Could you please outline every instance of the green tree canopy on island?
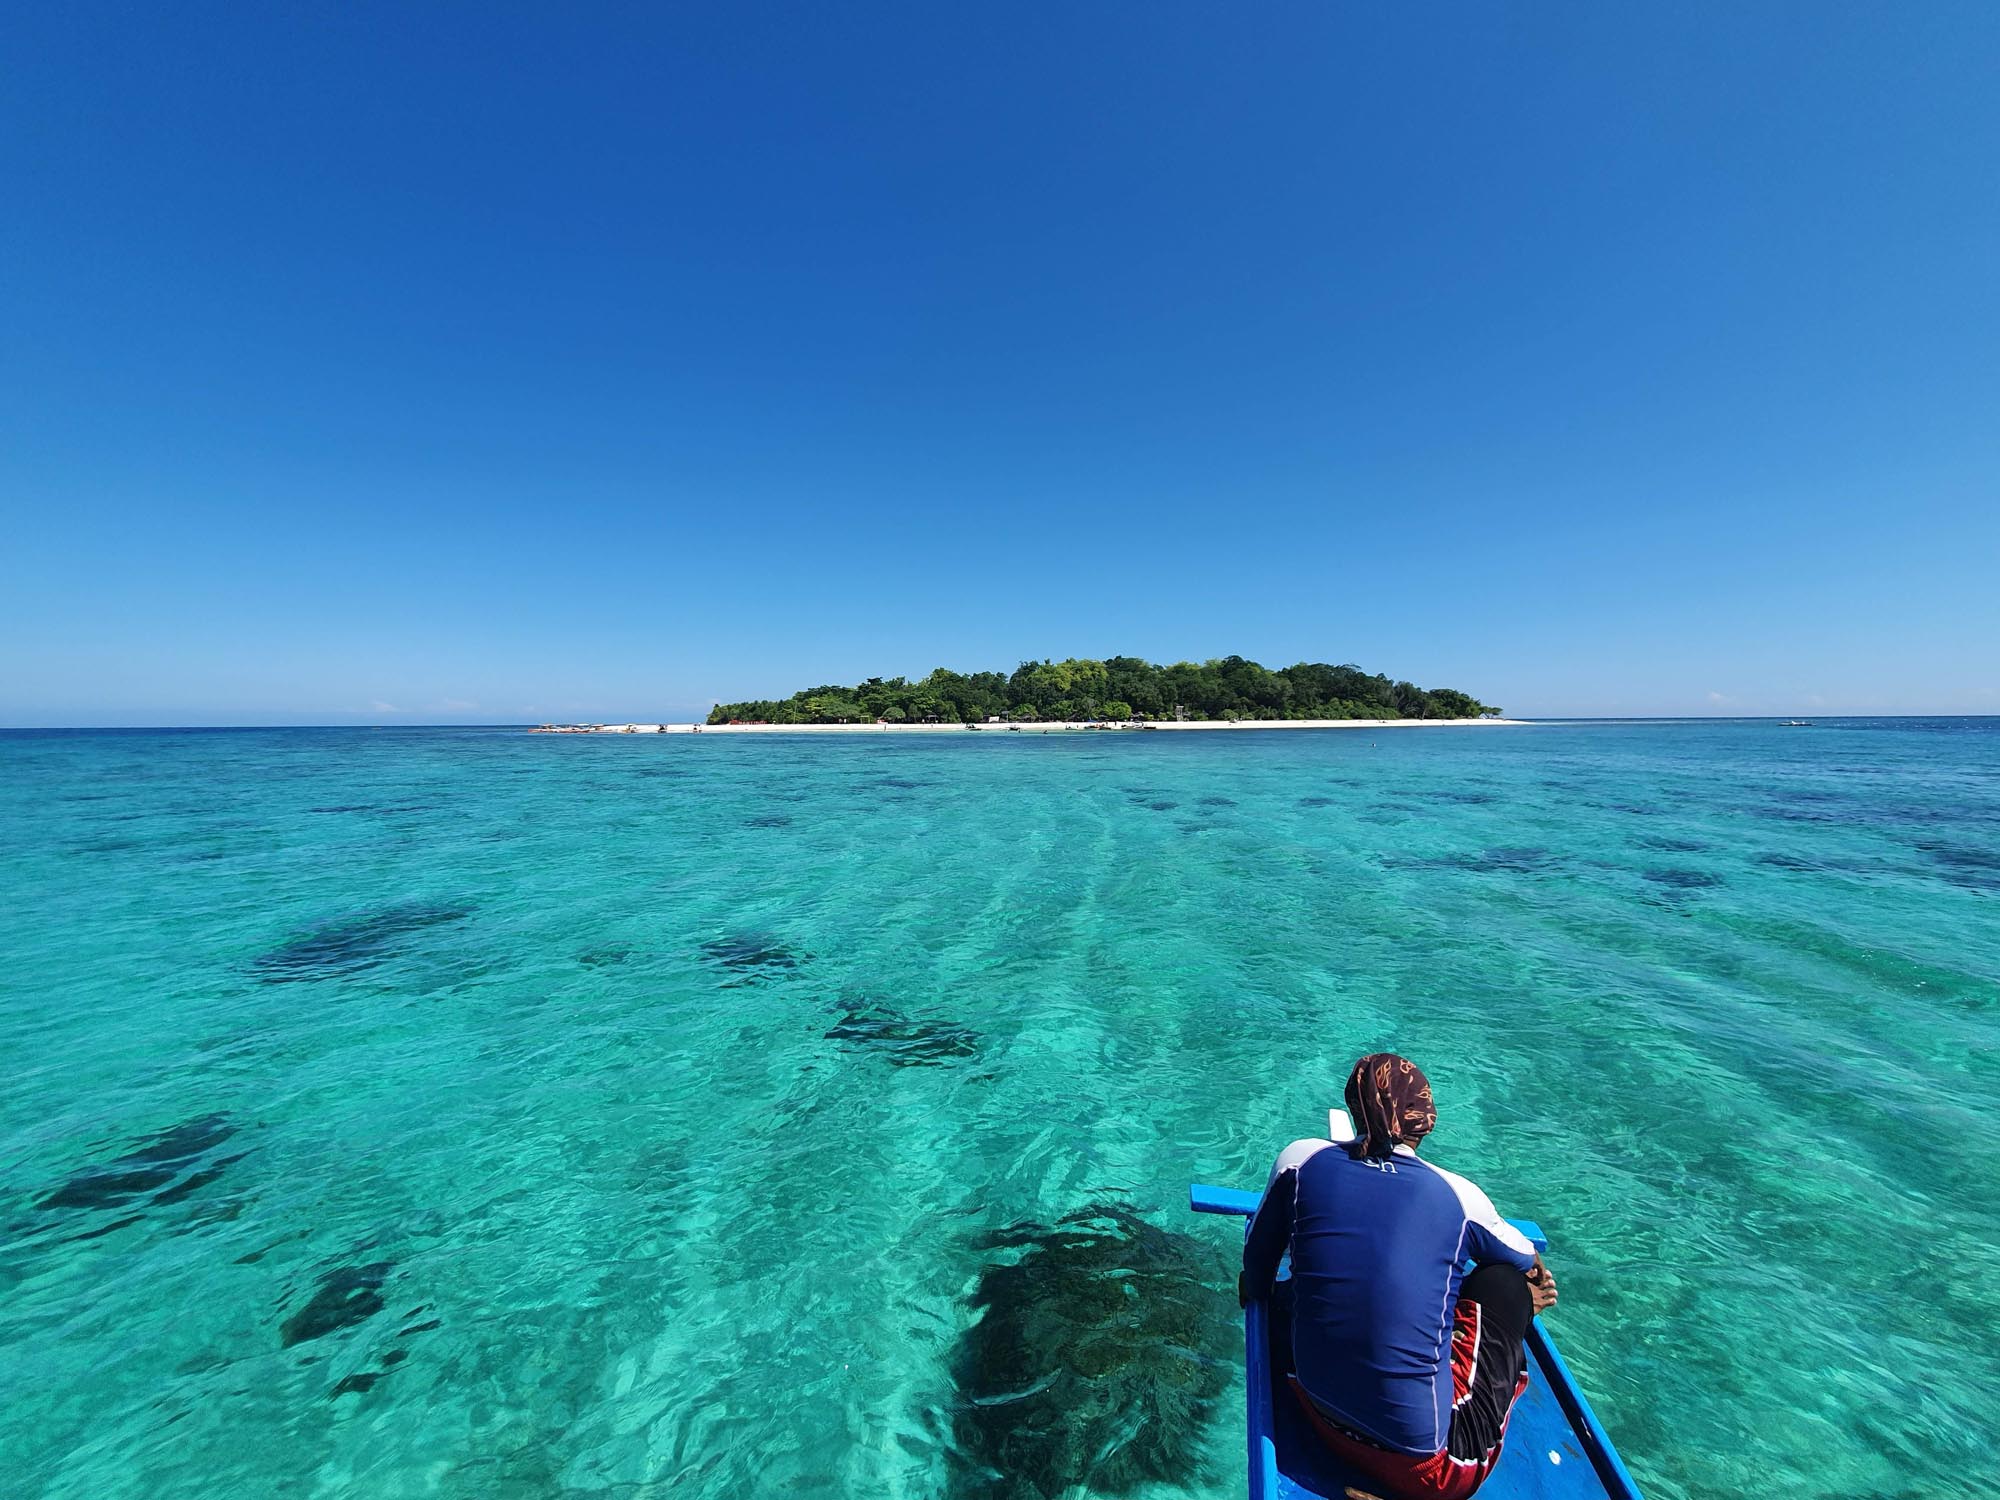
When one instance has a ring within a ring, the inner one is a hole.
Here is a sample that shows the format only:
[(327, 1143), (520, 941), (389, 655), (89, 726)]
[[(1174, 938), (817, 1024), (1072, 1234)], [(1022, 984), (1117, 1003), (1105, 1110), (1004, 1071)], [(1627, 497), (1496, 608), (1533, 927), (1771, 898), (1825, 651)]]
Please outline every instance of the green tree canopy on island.
[(717, 704), (708, 723), (761, 722), (774, 724), (984, 722), (990, 719), (1072, 721), (1188, 718), (1193, 720), (1467, 718), (1499, 714), (1499, 710), (1453, 688), (1424, 689), (1352, 666), (1305, 662), (1275, 671), (1236, 655), (1204, 662), (1159, 666), (1135, 657), (1025, 661), (1010, 674), (992, 672), (960, 673), (941, 667), (915, 683), (902, 677), (868, 679), (857, 686), (822, 685), (779, 700)]

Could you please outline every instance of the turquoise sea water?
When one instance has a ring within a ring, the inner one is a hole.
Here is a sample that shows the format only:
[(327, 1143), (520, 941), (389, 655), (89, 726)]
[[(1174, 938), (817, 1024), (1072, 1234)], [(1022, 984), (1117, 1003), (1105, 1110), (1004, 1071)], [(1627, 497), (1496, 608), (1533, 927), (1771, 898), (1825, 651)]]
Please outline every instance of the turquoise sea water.
[(884, 1496), (1241, 1493), (1229, 1225), (1184, 1213), (1189, 1179), (1255, 1186), (1281, 1144), (1318, 1128), (1355, 1053), (1394, 1046), (1426, 1065), (1442, 1104), (1431, 1153), (1549, 1231), (1565, 1294), (1552, 1326), (1649, 1496), (1959, 1494), (1985, 1471), (2000, 1400), (2000, 721), (1850, 721), (1315, 733), (793, 738), (541, 737), (503, 730), (0, 734), (0, 1054), (0, 1466), (11, 1493), (94, 1500), (184, 1497)]

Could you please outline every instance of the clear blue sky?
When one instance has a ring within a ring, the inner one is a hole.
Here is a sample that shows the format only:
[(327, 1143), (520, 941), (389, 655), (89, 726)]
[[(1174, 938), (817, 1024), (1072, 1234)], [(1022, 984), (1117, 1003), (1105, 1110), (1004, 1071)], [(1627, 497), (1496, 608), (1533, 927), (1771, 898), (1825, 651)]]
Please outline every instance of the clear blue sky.
[(0, 724), (397, 721), (684, 716), (720, 697), (1053, 654), (1349, 660), (1537, 714), (2000, 709), (2000, 5), (1960, 3), (1398, 5), (1321, 0), (1274, 5), (14, 5), (0, 28), (9, 63), (0, 126)]

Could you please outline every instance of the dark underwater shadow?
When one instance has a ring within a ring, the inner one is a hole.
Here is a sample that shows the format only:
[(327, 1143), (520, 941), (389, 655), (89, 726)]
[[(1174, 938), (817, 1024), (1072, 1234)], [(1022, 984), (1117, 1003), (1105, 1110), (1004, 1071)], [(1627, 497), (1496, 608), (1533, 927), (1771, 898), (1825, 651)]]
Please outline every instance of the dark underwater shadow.
[(256, 957), (249, 970), (265, 983), (286, 983), (338, 977), (367, 970), (389, 959), (408, 938), (429, 928), (459, 922), (471, 914), (471, 906), (429, 903), (408, 903), (378, 909), (320, 924)]
[(203, 1171), (188, 1173), (189, 1169), (236, 1133), (236, 1126), (225, 1115), (211, 1114), (159, 1132), (104, 1165), (81, 1169), (34, 1204), (40, 1210), (94, 1210), (121, 1206), (139, 1197), (153, 1193), (152, 1203), (175, 1203), (209, 1182), (240, 1155), (215, 1164)]
[(380, 1291), (394, 1267), (390, 1261), (377, 1261), (359, 1265), (334, 1267), (322, 1274), (313, 1295), (280, 1325), (281, 1347), (289, 1348), (364, 1322), (386, 1307)]
[[(396, 1262), (384, 1259), (326, 1267), (319, 1273), (311, 1294), (284, 1319), (279, 1328), (280, 1347), (290, 1349), (358, 1329), (388, 1309), (389, 1302), (384, 1293), (398, 1272)], [(443, 1326), (428, 1306), (420, 1303), (393, 1320), (403, 1325), (391, 1336), (360, 1334), (346, 1343), (347, 1357), (364, 1350), (362, 1363), (372, 1363), (377, 1368), (352, 1370), (331, 1385), (329, 1397), (364, 1396), (411, 1358), (409, 1341)], [(318, 1363), (318, 1354), (302, 1350), (304, 1364)]]
[[(246, 1150), (220, 1155), (220, 1148), (239, 1132), (239, 1125), (224, 1114), (209, 1114), (144, 1137), (116, 1157), (76, 1169), (66, 1179), (29, 1201), (33, 1214), (0, 1227), (0, 1249), (15, 1251), (37, 1244), (77, 1244), (105, 1238), (142, 1224), (179, 1235), (214, 1219), (233, 1219), (242, 1207), (240, 1196), (219, 1200), (204, 1191), (250, 1153)], [(170, 1216), (160, 1211), (188, 1205)]]
[(725, 988), (759, 982), (796, 969), (811, 957), (787, 945), (771, 933), (760, 931), (738, 931), (711, 939), (700, 945), (700, 953), (706, 961), (737, 976), (726, 982)]
[(980, 1033), (942, 1018), (909, 1015), (879, 1003), (842, 1001), (838, 1006), (840, 1020), (823, 1034), (825, 1039), (840, 1042), (845, 1050), (868, 1050), (881, 1054), (890, 1065), (901, 1067), (943, 1066), (979, 1053)]
[(1705, 841), (1671, 836), (1643, 836), (1631, 840), (1634, 845), (1664, 852), (1697, 853), (1709, 851), (1713, 846)]
[(1446, 870), (1475, 874), (1537, 874), (1553, 872), (1560, 867), (1561, 860), (1548, 849), (1540, 846), (1496, 846), (1474, 853), (1462, 852), (1436, 856), (1410, 856), (1392, 853), (1378, 856), (1378, 861), (1384, 868)]
[(1653, 884), (1680, 891), (1692, 891), (1720, 887), (1725, 883), (1723, 877), (1712, 872), (1682, 868), (1660, 867), (1650, 867), (1641, 871), (1642, 877)]
[(2000, 852), (1942, 840), (1918, 840), (1916, 846), (1931, 858), (1942, 878), (1962, 888), (1980, 892), (2000, 891)]
[(1200, 1462), (1203, 1433), (1228, 1382), (1235, 1349), (1233, 1309), (1220, 1289), (1228, 1270), (1214, 1249), (1188, 1236), (1159, 1229), (1120, 1205), (1100, 1205), (1065, 1216), (1051, 1225), (1026, 1222), (989, 1235), (980, 1244), (989, 1257), (972, 1296), (979, 1320), (960, 1337), (952, 1365), (959, 1396), (953, 1412), (952, 1494), (986, 1500), (1050, 1500), (1081, 1484), (1102, 1495), (1126, 1495), (1151, 1482), (1185, 1483)]

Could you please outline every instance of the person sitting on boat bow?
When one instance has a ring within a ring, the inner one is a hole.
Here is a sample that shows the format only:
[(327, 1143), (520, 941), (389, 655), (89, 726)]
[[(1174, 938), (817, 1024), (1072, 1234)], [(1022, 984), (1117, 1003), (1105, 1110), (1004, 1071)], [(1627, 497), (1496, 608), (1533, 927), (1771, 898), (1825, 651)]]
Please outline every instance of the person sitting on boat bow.
[[(1244, 1302), (1273, 1295), (1270, 1330), (1297, 1399), (1322, 1440), (1384, 1495), (1400, 1500), (1461, 1500), (1475, 1491), (1498, 1463), (1510, 1412), (1528, 1383), (1524, 1340), (1531, 1318), (1556, 1302), (1555, 1280), (1527, 1240), (1502, 1218), (1478, 1186), (1417, 1157), (1418, 1146), (1437, 1121), (1431, 1085), (1415, 1064), (1395, 1054), (1377, 1053), (1356, 1061), (1344, 1097), (1355, 1132), (1352, 1141), (1309, 1140), (1292, 1143), (1278, 1158), (1246, 1239), (1239, 1293)], [(1289, 1251), (1291, 1279), (1278, 1284), (1275, 1274)]]

